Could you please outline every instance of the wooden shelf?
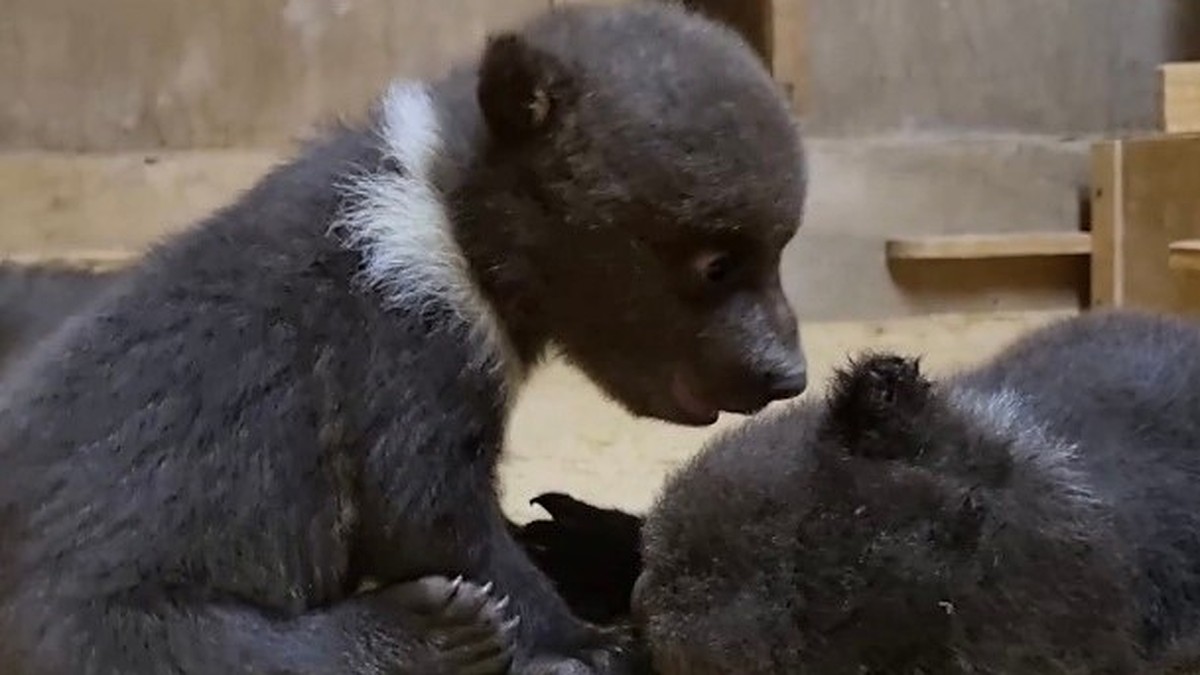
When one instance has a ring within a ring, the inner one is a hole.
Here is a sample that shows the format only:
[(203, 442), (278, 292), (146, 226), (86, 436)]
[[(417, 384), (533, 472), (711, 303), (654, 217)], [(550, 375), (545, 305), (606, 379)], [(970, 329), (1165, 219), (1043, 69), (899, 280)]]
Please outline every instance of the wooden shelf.
[(1200, 272), (1200, 239), (1194, 240), (1184, 240), (1172, 242), (1169, 247), (1169, 267), (1173, 270), (1184, 270), (1196, 272)]
[(6, 265), (30, 267), (43, 267), (95, 273), (111, 272), (130, 266), (141, 256), (138, 252), (124, 250), (82, 250), (80, 251), (20, 252), (0, 253), (0, 265)]
[(1092, 238), (1087, 232), (1031, 232), (1027, 233), (995, 234), (987, 235), (975, 234), (928, 236), (889, 239), (886, 244), (886, 254), (890, 260), (964, 260), (997, 258), (1087, 256), (1092, 253)]

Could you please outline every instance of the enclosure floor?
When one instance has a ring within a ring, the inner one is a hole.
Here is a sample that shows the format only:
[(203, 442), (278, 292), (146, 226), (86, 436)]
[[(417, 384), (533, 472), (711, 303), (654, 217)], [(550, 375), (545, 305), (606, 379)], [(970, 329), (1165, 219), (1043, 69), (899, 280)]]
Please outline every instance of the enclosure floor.
[[(542, 513), (527, 503), (530, 498), (545, 491), (564, 491), (593, 503), (640, 511), (648, 507), (666, 475), (698, 450), (709, 436), (745, 419), (725, 416), (714, 427), (703, 429), (678, 428), (652, 421), (634, 419), (599, 394), (576, 370), (554, 362), (534, 375), (517, 405), (510, 434), (508, 455), (502, 470), (505, 508), (514, 519), (522, 522)], [(810, 365), (812, 386), (806, 396), (820, 395), (833, 368), (845, 361), (847, 354), (866, 349), (891, 349), (922, 356), (926, 371), (935, 374), (970, 365), (992, 354), (1027, 330), (1072, 313), (1068, 312), (1037, 312), (1033, 313), (975, 315), (946, 315), (878, 322), (812, 323), (801, 328)]]

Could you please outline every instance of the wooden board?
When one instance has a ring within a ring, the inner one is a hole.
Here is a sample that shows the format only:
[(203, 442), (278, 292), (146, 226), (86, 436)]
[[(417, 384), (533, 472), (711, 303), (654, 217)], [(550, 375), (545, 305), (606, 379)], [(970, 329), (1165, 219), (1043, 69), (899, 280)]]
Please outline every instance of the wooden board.
[(1153, 310), (1192, 313), (1200, 312), (1200, 285), (1182, 275), (1172, 274), (1169, 265), (1169, 250), (1172, 242), (1200, 238), (1200, 134), (1152, 134), (1097, 144), (1093, 158), (1095, 192), (1093, 196), (1094, 235), (1098, 254), (1111, 247), (1111, 259), (1097, 254), (1092, 265), (1109, 264), (1110, 283), (1094, 289), (1096, 304)]
[[(315, 127), (343, 117), (357, 118), (392, 78), (433, 76), (478, 51), (487, 34), (517, 25), (547, 7), (581, 0), (269, 0), (102, 0), (0, 0), (0, 69), (0, 149), (98, 151), (276, 146), (310, 134)], [(802, 5), (809, 0), (689, 0), (740, 26), (791, 92), (801, 90), (807, 75), (800, 53), (805, 41)]]
[(30, 254), (82, 251), (140, 250), (168, 233), (175, 232), (233, 200), (242, 191), (252, 186), (272, 165), (286, 157), (286, 153), (237, 151), (202, 151), (182, 153), (159, 153), (151, 155), (128, 153), (78, 155), (47, 153), (0, 153), (0, 252)]
[(288, 142), (337, 117), (358, 117), (392, 78), (433, 76), (480, 49), (487, 33), (514, 26), (549, 6), (549, 0), (279, 0), (0, 0), (0, 148), (98, 151), (169, 148), (182, 149), (276, 145)]
[(1171, 269), (1192, 272), (1200, 272), (1200, 239), (1186, 240), (1171, 243), (1169, 250), (1169, 264)]
[(772, 49), (772, 69), (775, 77), (790, 98), (794, 110), (803, 115), (808, 108), (809, 66), (808, 12), (810, 0), (775, 0), (772, 15), (773, 26)]
[(1019, 232), (1015, 233), (947, 235), (889, 239), (886, 243), (886, 252), (889, 259), (922, 260), (962, 260), (994, 258), (1083, 256), (1090, 255), (1092, 247), (1090, 234), (1082, 232)]
[(1162, 82), (1161, 91), (1162, 98), (1163, 130), (1170, 133), (1181, 133), (1200, 132), (1200, 62), (1165, 63), (1160, 69)]
[(1092, 252), (1090, 268), (1090, 301), (1089, 306), (1096, 309), (1121, 306), (1124, 301), (1124, 258), (1116, 254), (1122, 247), (1124, 221), (1118, 205), (1124, 202), (1121, 195), (1122, 147), (1119, 143), (1104, 142), (1094, 145), (1090, 158), (1091, 186), (1090, 226), (1092, 237)]
[(36, 252), (32, 251), (23, 251), (0, 253), (0, 266), (14, 266), (47, 268), (96, 273), (117, 271), (127, 267), (139, 259), (140, 253), (133, 250), (111, 249), (113, 250), (86, 250), (74, 251), (68, 250)]

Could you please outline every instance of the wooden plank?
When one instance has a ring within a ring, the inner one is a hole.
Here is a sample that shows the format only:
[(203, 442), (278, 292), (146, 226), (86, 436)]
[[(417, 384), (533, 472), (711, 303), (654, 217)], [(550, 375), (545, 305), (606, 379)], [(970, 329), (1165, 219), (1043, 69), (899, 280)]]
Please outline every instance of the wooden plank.
[(1181, 133), (1200, 132), (1200, 62), (1180, 62), (1164, 64), (1160, 67), (1161, 80), (1162, 112), (1163, 118), (1162, 122), (1163, 130), (1169, 133)]
[(810, 65), (808, 49), (809, 9), (810, 0), (774, 0), (772, 14), (772, 69), (775, 77), (790, 98), (794, 110), (802, 116), (807, 109), (809, 100), (807, 92), (809, 87)]
[(140, 257), (140, 253), (133, 250), (111, 249), (113, 250), (86, 250), (74, 251), (68, 250), (35, 252), (31, 251), (0, 253), (0, 266), (14, 266), (48, 268), (95, 273), (101, 273), (121, 270), (135, 263)]
[(149, 155), (130, 153), (76, 155), (48, 153), (0, 153), (0, 251), (75, 251), (140, 250), (148, 244), (191, 224), (234, 199), (238, 193), (248, 188), (286, 154), (260, 151), (198, 151)]
[(1090, 234), (1082, 232), (1017, 232), (1000, 234), (972, 234), (928, 236), (889, 239), (886, 243), (886, 252), (889, 259), (900, 260), (964, 260), (994, 258), (1082, 256), (1090, 255), (1092, 246)]
[(513, 26), (550, 6), (548, 0), (259, 0), (102, 0), (1, 0), (0, 9), (0, 148), (101, 151), (168, 148), (179, 149), (279, 146), (339, 117), (357, 118), (392, 78), (438, 75), (455, 62), (477, 52), (490, 32)]
[(1200, 239), (1176, 241), (1169, 246), (1169, 265), (1171, 269), (1185, 271), (1200, 272)]
[(1121, 249), (1124, 224), (1121, 212), (1116, 206), (1123, 201), (1120, 194), (1122, 182), (1119, 175), (1121, 168), (1120, 154), (1122, 147), (1118, 142), (1098, 142), (1093, 146), (1090, 159), (1091, 182), (1090, 221), (1093, 248), (1090, 267), (1090, 308), (1120, 307), (1124, 300), (1124, 279), (1123, 258), (1115, 253)]
[(1200, 134), (1150, 134), (1112, 141), (1111, 217), (1117, 226), (1112, 240), (1114, 261), (1119, 283), (1114, 305), (1156, 311), (1200, 313), (1200, 286), (1189, 280), (1188, 275), (1173, 274), (1169, 266), (1169, 249), (1173, 242), (1200, 238)]

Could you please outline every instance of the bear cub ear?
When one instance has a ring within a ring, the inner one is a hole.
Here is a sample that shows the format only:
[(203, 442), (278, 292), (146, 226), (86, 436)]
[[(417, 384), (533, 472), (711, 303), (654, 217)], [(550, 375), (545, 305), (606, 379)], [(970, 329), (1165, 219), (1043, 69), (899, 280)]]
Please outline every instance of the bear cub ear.
[(827, 399), (825, 430), (839, 441), (850, 454), (881, 459), (914, 458), (921, 450), (919, 443), (912, 432), (920, 425), (930, 398), (932, 383), (921, 374), (919, 359), (903, 357), (895, 354), (878, 353), (851, 360), (848, 366), (835, 372)]
[(534, 138), (551, 130), (577, 98), (576, 87), (568, 68), (555, 56), (531, 45), (514, 33), (504, 33), (489, 38), (480, 66), (477, 98), (487, 125), (496, 139), (502, 142), (517, 142)]

